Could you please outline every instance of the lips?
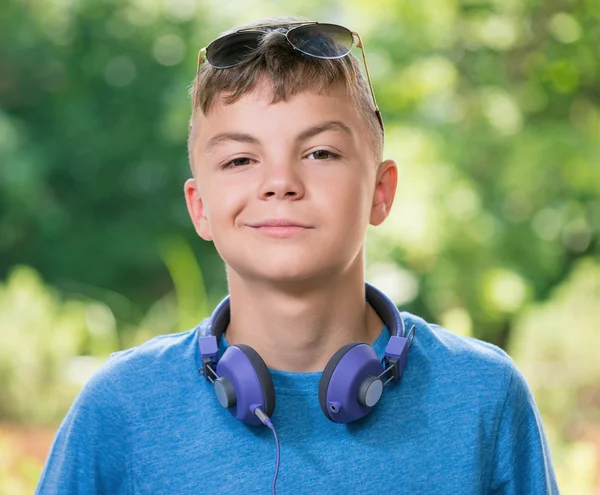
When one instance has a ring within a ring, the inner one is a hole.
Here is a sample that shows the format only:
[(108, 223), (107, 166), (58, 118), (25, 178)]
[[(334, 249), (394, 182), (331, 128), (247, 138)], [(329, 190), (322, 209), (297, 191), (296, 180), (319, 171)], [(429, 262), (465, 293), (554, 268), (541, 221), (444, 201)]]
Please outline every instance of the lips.
[(301, 235), (315, 228), (314, 227), (305, 223), (289, 219), (269, 219), (245, 224), (250, 227), (255, 231), (267, 237), (279, 239), (295, 238), (297, 235)]
[(304, 223), (288, 219), (269, 219), (267, 220), (249, 223), (247, 225), (254, 228), (269, 227), (291, 227), (304, 228), (308, 229), (313, 227)]

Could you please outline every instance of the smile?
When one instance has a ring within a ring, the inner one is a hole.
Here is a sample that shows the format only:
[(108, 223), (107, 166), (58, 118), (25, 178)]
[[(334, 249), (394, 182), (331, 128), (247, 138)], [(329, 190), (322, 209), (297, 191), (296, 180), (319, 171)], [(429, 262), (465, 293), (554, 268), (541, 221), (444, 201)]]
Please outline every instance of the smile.
[(258, 226), (249, 226), (254, 230), (260, 233), (269, 237), (282, 238), (293, 237), (313, 229), (312, 227), (307, 227), (296, 225), (260, 225)]

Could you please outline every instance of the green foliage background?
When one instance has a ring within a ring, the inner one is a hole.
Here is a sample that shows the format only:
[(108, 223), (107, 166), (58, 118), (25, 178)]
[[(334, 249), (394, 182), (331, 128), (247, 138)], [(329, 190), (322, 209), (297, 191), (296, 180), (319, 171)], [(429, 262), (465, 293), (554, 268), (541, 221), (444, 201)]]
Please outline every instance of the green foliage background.
[[(187, 329), (207, 313), (226, 292), (223, 265), (211, 244), (198, 240), (186, 214), (181, 185), (189, 175), (185, 146), (190, 103), (187, 93), (195, 72), (197, 50), (230, 26), (268, 16), (293, 14), (349, 26), (363, 37), (376, 94), (386, 125), (386, 156), (398, 160), (401, 182), (391, 218), (368, 235), (367, 277), (390, 294), (400, 306), (460, 333), (493, 342), (507, 349), (525, 372), (540, 403), (564, 493), (591, 494), (598, 481), (600, 455), (593, 441), (600, 436), (600, 303), (600, 3), (596, 0), (549, 1), (527, 0), (409, 0), (302, 2), (228, 2), (181, 0), (51, 0), (44, 2), (5, 0), (0, 7), (0, 281), (0, 417), (0, 421), (56, 425), (84, 380), (111, 351), (143, 342), (154, 335)], [(0, 486), (25, 486), (38, 474), (18, 474), (0, 456)]]

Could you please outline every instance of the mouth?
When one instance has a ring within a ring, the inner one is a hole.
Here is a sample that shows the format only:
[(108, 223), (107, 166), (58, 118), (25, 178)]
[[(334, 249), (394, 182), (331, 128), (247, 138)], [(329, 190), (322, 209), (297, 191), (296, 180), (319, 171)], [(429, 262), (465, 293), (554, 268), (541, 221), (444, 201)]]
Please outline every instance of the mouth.
[(249, 227), (260, 233), (271, 237), (282, 238), (294, 236), (308, 231), (314, 229), (314, 227), (306, 224), (291, 220), (285, 219), (271, 219), (269, 220), (245, 224)]
[(250, 227), (257, 228), (265, 228), (288, 227), (309, 228), (313, 228), (312, 226), (299, 222), (293, 220), (285, 219), (267, 219), (269, 220), (260, 221), (246, 224)]

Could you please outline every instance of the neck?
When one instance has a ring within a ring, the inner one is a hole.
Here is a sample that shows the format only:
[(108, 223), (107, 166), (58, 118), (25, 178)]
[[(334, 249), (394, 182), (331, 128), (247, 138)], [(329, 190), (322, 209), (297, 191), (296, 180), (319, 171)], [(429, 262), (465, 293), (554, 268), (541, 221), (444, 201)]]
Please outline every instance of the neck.
[(245, 281), (228, 267), (231, 314), (230, 323), (226, 331), (226, 338), (230, 344), (245, 344), (254, 348), (261, 356), (269, 368), (294, 372), (321, 372), (333, 354), (343, 345), (353, 342), (364, 342), (372, 345), (382, 331), (384, 324), (365, 299), (364, 271), (361, 263), (360, 270), (351, 271), (341, 277), (304, 285), (296, 283), (288, 291), (263, 281)]

